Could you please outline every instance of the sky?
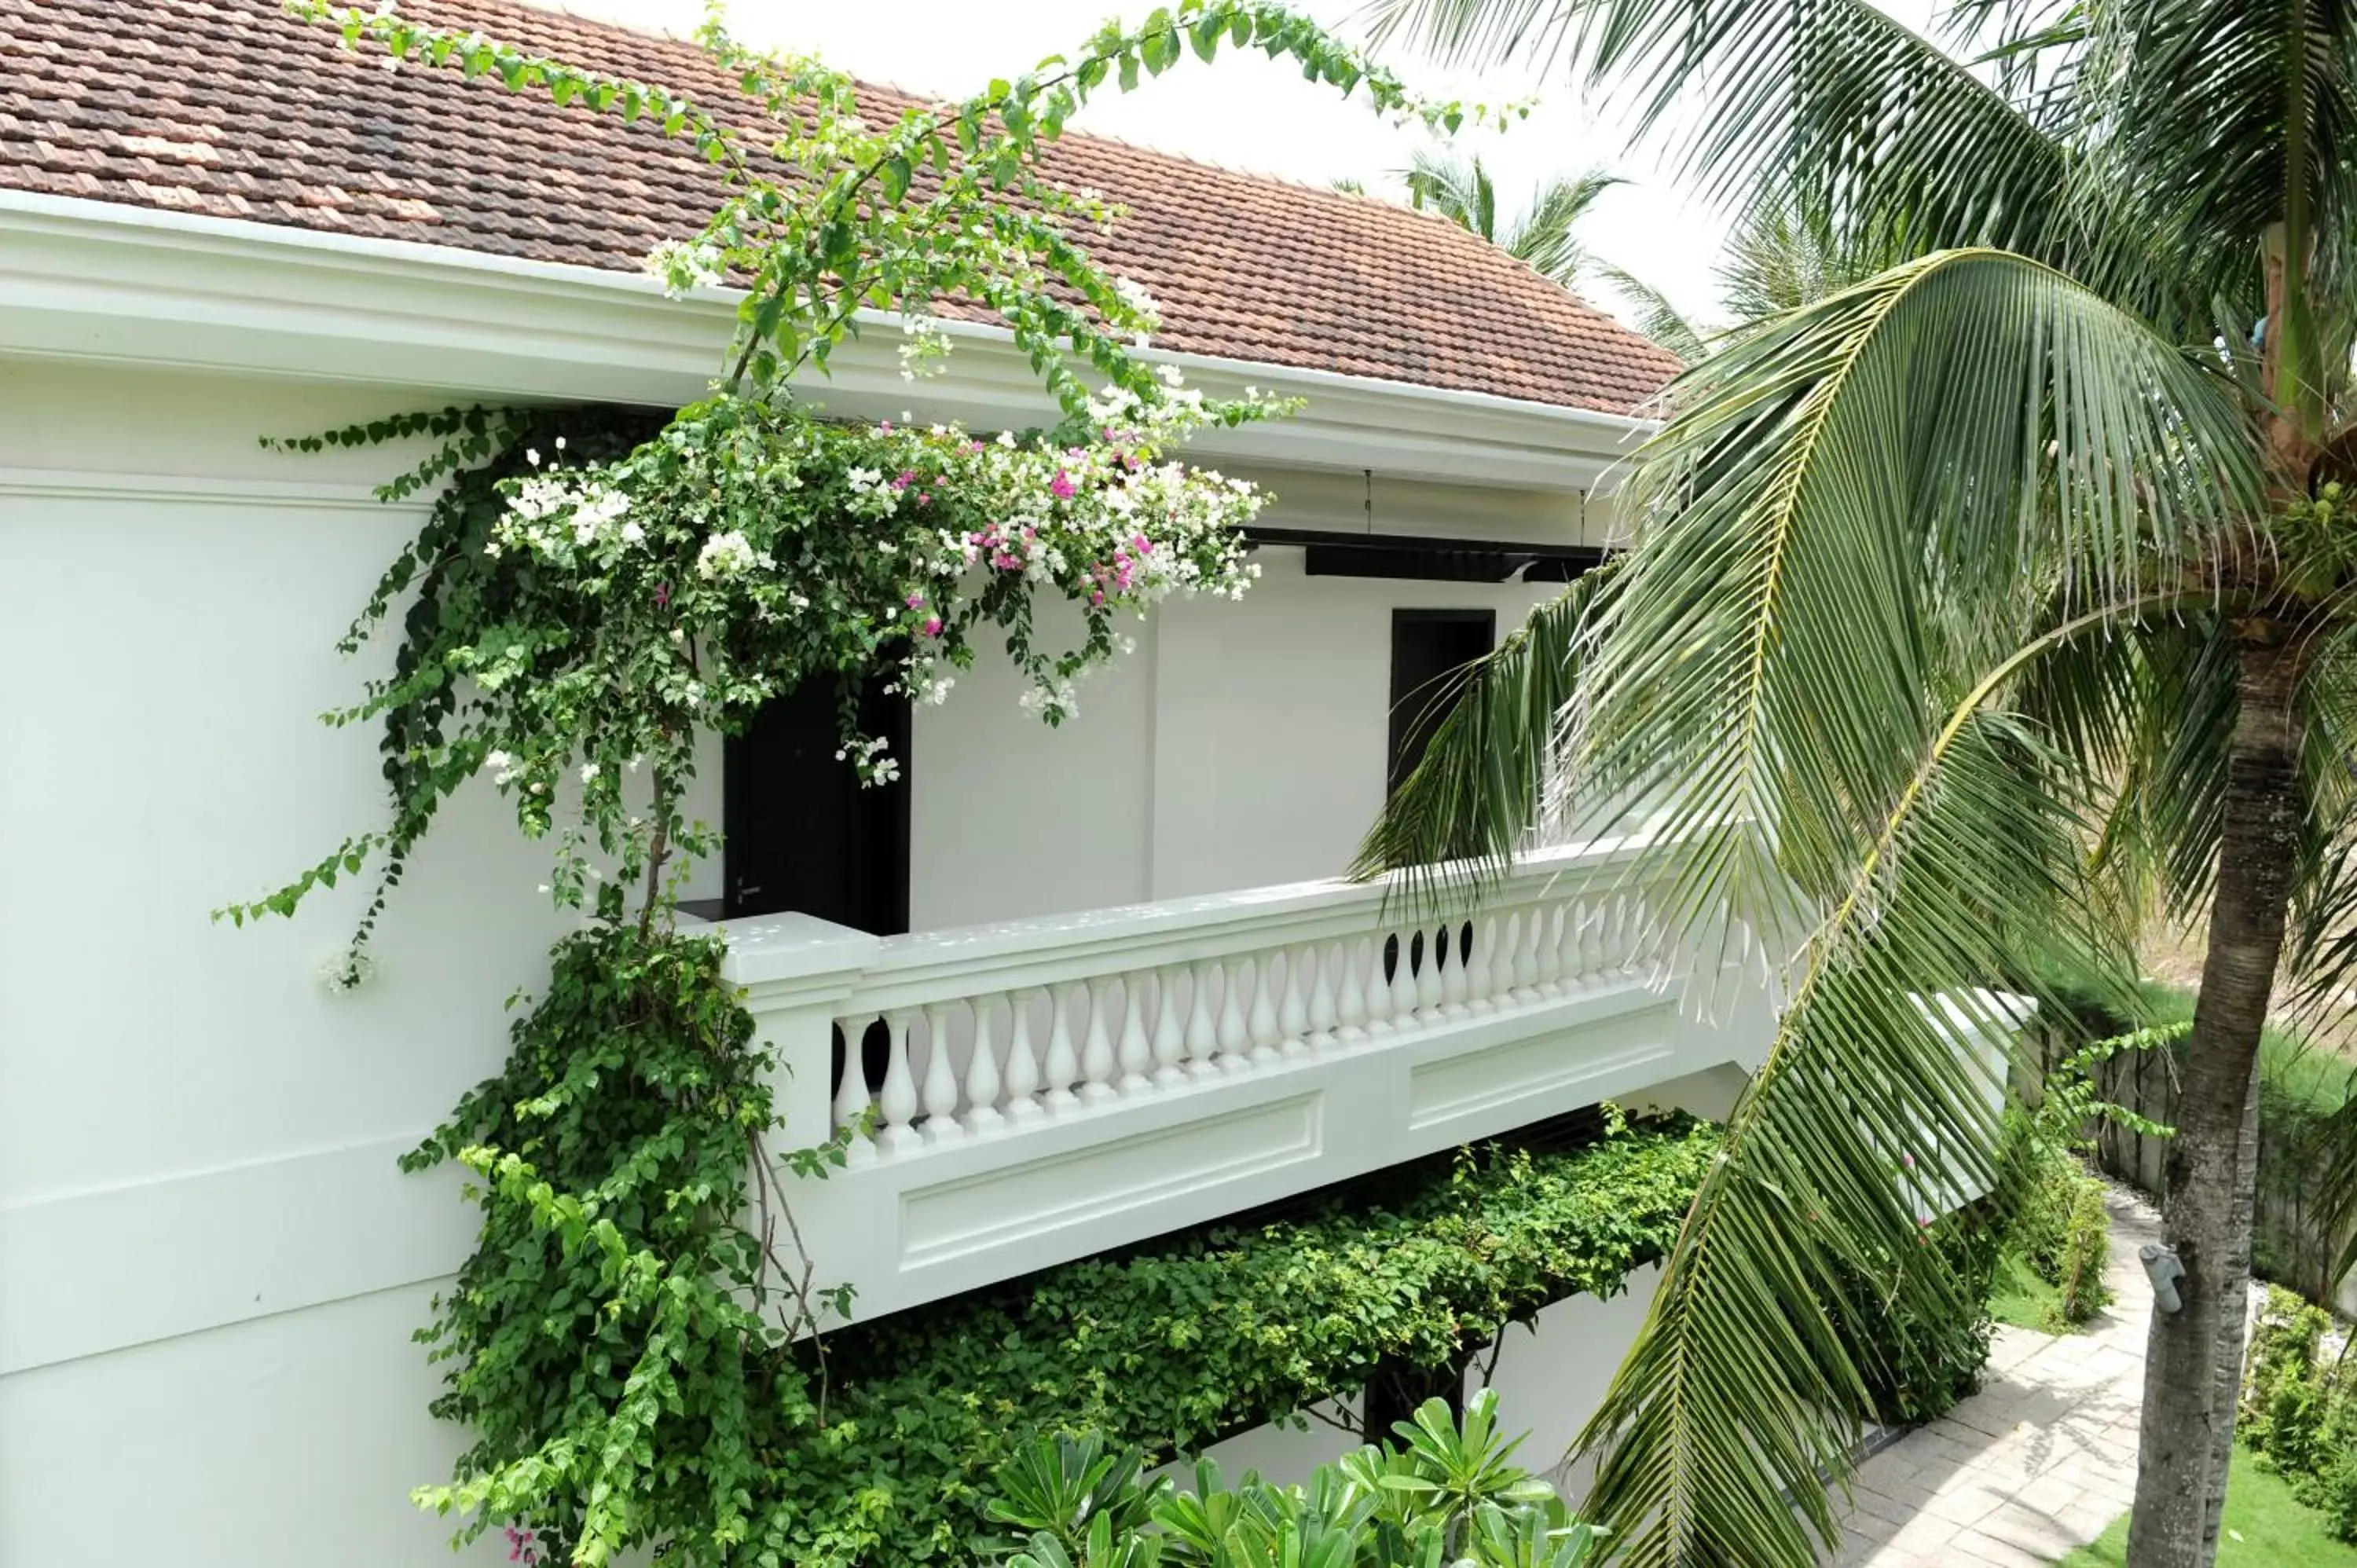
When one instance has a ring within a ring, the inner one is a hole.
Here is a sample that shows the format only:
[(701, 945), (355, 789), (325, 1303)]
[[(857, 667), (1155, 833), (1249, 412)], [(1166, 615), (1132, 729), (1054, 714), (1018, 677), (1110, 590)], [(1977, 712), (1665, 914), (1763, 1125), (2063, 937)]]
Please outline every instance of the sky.
[[(1686, 310), (1707, 319), (1717, 296), (1711, 272), (1727, 229), (1722, 218), (1682, 196), (1658, 149), (1632, 145), (1627, 117), (1566, 85), (1520, 71), (1444, 70), (1395, 49), (1387, 59), (1416, 91), (1498, 104), (1536, 95), (1539, 107), (1508, 133), (1462, 133), (1456, 149), (1479, 152), (1498, 180), (1501, 209), (1515, 213), (1545, 177), (1601, 166), (1630, 180), (1602, 196), (1581, 231), (1591, 251), (1663, 291)], [(1186, 53), (1179, 67), (1126, 96), (1112, 92), (1093, 102), (1075, 127), (1218, 164), (1322, 186), (1341, 177), (1358, 177), (1375, 194), (1400, 195), (1395, 176), (1426, 140), (1421, 131), (1388, 127), (1357, 100), (1302, 81), (1297, 68), (1247, 51), (1205, 66)], [(813, 53), (864, 79), (937, 96), (962, 96), (1075, 47), (1112, 15), (1142, 17), (1151, 3), (1092, 0), (732, 0), (727, 12), (731, 31), (748, 44)], [(684, 36), (701, 20), (702, 0), (563, 0), (554, 8)], [(1308, 0), (1304, 9), (1348, 36), (1361, 0)], [(1596, 301), (1610, 309), (1617, 303), (1599, 289)]]

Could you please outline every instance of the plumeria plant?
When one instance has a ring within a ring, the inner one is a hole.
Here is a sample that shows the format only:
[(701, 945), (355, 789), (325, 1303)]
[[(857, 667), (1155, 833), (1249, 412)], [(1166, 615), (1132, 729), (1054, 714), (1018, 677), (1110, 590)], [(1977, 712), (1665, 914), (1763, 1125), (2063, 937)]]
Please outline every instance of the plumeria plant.
[[(1267, 0), (1189, 0), (958, 102), (892, 110), (818, 60), (748, 51), (710, 15), (699, 38), (736, 96), (723, 110), (398, 14), (289, 0), (391, 71), (446, 71), (684, 138), (716, 175), (718, 203), (702, 231), (656, 247), (647, 264), (670, 294), (737, 289), (737, 332), (711, 397), (659, 424), (614, 409), (471, 409), (405, 415), (278, 444), (297, 451), (425, 438), (431, 452), (379, 493), (434, 503), (343, 641), (349, 653), (399, 621), (393, 670), (328, 722), (379, 724), (392, 818), (228, 918), (280, 915), (374, 863), (379, 883), (337, 982), (359, 983), (370, 932), (443, 802), (470, 784), (501, 790), (526, 835), (556, 841), (553, 897), (592, 917), (555, 948), (544, 990), (513, 1022), (509, 1057), (404, 1163), (465, 1166), (480, 1240), (419, 1337), (448, 1370), (436, 1412), (473, 1434), (449, 1483), (419, 1488), (420, 1505), (458, 1518), (461, 1541), (505, 1529), (512, 1560), (598, 1565), (637, 1549), (678, 1564), (865, 1564), (888, 1532), (889, 1479), (844, 1494), (813, 1457), (852, 1443), (815, 1330), (853, 1305), (801, 1247), (785, 1186), (842, 1162), (842, 1144), (772, 1155), (774, 1061), (725, 974), (722, 940), (673, 929), (681, 868), (717, 842), (682, 805), (702, 737), (741, 731), (765, 702), (816, 679), (840, 683), (843, 759), (872, 782), (894, 778), (899, 762), (857, 725), (856, 684), (879, 672), (909, 701), (942, 702), (987, 626), (1029, 682), (1026, 704), (1051, 725), (1073, 716), (1081, 680), (1124, 647), (1118, 621), (1176, 592), (1238, 596), (1254, 575), (1236, 532), (1265, 503), (1257, 489), (1173, 459), (1191, 433), (1284, 412), (1270, 400), (1208, 401), (1135, 356), (1159, 323), (1150, 294), (1095, 264), (1082, 240), (1120, 215), (1103, 198), (1049, 178), (1039, 156), (1092, 93), (1242, 46), (1296, 59), (1308, 78), (1444, 131), (1477, 112), (1423, 102), (1314, 24)], [(1003, 323), (1060, 411), (1053, 430), (980, 433), (945, 424), (833, 420), (801, 392), (875, 312), (901, 320), (908, 377), (937, 371), (951, 342), (932, 313), (952, 308)], [(1044, 597), (1076, 631), (1051, 636), (1036, 612)]]

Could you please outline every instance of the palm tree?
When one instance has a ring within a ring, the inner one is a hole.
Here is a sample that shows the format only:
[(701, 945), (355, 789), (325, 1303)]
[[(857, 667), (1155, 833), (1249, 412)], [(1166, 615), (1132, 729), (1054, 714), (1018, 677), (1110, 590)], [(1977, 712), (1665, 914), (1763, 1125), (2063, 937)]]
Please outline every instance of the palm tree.
[(1542, 187), (1523, 216), (1501, 226), (1493, 178), (1477, 156), (1460, 159), (1420, 150), (1404, 177), (1413, 208), (1433, 211), (1501, 249), (1565, 287), (1575, 286), (1591, 261), (1573, 231), (1601, 194), (1622, 180), (1599, 170), (1551, 179)]
[[(1781, 206), (1756, 209), (1732, 233), (1716, 270), (1724, 301), (1735, 322), (1753, 323), (1818, 300), (1872, 276), (1895, 258), (1887, 244), (1866, 248), (1846, 239), (1822, 211)], [(1725, 330), (1695, 320), (1650, 283), (1612, 263), (1598, 262), (1594, 269), (1630, 306), (1638, 330), (1691, 364), (1706, 357)]]
[(2182, 1309), (2151, 1318), (2131, 1563), (2180, 1568), (2212, 1560), (2239, 1371), (2256, 1044), (2280, 970), (2312, 994), (2338, 994), (2357, 960), (2348, 853), (2357, 838), (2357, 514), (2334, 483), (2357, 448), (2347, 405), (2357, 231), (2357, 0), (1951, 0), (1969, 63), (1858, 0), (1379, 0), (1380, 24), (1457, 56), (1535, 55), (1631, 98), (1641, 124), (1673, 131), (1702, 194), (1745, 210), (1821, 209), (1845, 247), (1908, 258), (1867, 280), (1734, 335), (1685, 375), (1632, 478), (1640, 532), (1618, 568), (1577, 585), (1484, 668), (1365, 845), (1366, 865), (1510, 854), (1537, 815), (1571, 801), (1639, 802), (1688, 854), (1663, 923), (1706, 929), (1729, 911), (1792, 958), (1772, 1049), (1727, 1123), (1725, 1155), (1699, 1191), (1644, 1330), (1586, 1439), (1600, 1457), (1592, 1507), (1638, 1564), (1804, 1564), (1837, 1528), (1821, 1479), (1848, 1467), (1867, 1369), (1838, 1325), (1875, 1312), (1901, 1323), (1978, 1309), (1920, 1232), (1925, 1197), (1992, 1180), (1990, 1092), (1927, 999), (1995, 1030), (2007, 1024), (1979, 985), (2038, 988), (2057, 948), (2116, 953), (2102, 878), (2151, 871), (2179, 913), (2208, 910), (2208, 947), (2163, 1199)]

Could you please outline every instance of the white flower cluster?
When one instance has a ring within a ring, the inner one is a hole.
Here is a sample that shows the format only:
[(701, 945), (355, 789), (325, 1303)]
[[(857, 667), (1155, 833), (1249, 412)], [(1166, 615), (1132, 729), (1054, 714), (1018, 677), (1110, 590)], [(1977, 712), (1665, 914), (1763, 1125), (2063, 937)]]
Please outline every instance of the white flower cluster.
[(887, 755), (888, 742), (880, 737), (871, 737), (848, 744), (834, 753), (835, 761), (850, 761), (864, 782), (872, 785), (883, 785), (897, 781), (901, 773), (898, 759)]
[(709, 537), (700, 550), (695, 569), (705, 580), (719, 580), (737, 576), (759, 566), (768, 565), (770, 558), (755, 550), (742, 531), (731, 530)]
[(663, 241), (648, 253), (643, 269), (662, 285), (665, 295), (679, 299), (695, 288), (718, 286), (725, 279), (719, 249), (706, 242)]
[(628, 494), (597, 478), (565, 472), (550, 472), (525, 478), (510, 494), (508, 510), (496, 526), (485, 553), (495, 557), (511, 548), (521, 548), (538, 557), (566, 566), (576, 565), (584, 551), (607, 560), (623, 549), (642, 545), (646, 535), (642, 525), (629, 516), (632, 505)]

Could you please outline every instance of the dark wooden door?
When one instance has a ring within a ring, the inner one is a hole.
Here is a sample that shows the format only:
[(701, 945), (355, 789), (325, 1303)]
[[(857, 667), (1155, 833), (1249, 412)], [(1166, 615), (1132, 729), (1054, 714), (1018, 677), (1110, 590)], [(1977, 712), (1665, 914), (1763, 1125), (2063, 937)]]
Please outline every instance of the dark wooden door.
[(859, 693), (861, 723), (866, 733), (886, 737), (901, 768), (893, 784), (863, 788), (852, 765), (835, 756), (841, 748), (835, 682), (816, 679), (764, 706), (746, 733), (726, 742), (724, 781), (726, 911), (731, 918), (797, 911), (883, 936), (906, 932), (909, 923), (909, 710), (905, 699), (882, 694), (882, 678), (869, 678)]
[(1393, 613), (1387, 793), (1396, 790), (1420, 762), (1434, 733), (1453, 705), (1461, 687), (1455, 675), (1467, 664), (1491, 651), (1495, 644), (1495, 610), (1458, 610), (1394, 609)]

